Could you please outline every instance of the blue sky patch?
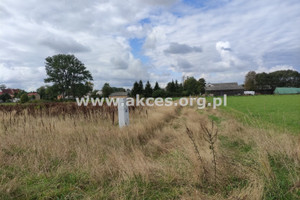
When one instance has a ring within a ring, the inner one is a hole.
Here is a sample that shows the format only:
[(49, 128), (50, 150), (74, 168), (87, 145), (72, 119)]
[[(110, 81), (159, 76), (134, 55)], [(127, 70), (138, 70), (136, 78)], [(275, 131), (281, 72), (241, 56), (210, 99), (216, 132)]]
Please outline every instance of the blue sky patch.
[(134, 38), (129, 40), (129, 43), (131, 47), (131, 51), (134, 57), (141, 60), (145, 64), (149, 62), (149, 58), (143, 54), (143, 46), (145, 39), (146, 38)]

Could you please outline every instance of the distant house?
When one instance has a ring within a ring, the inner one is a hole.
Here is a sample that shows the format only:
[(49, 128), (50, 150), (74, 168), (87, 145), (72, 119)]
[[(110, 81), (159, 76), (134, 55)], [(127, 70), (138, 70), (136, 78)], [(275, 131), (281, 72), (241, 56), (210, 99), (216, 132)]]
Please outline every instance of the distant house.
[(128, 93), (126, 92), (113, 92), (115, 93), (111, 93), (109, 96), (109, 98), (124, 98), (128, 97)]
[(276, 87), (275, 91), (274, 89), (274, 94), (300, 94), (300, 88), (296, 88), (282, 87)]
[(14, 103), (18, 103), (20, 100), (20, 98), (13, 98), (12, 102)]
[(229, 83), (211, 83), (207, 84), (205, 88), (206, 94), (212, 95), (215, 96), (223, 96), (224, 94), (229, 95), (242, 95), (244, 92), (244, 88), (236, 82), (233, 82)]
[(59, 100), (63, 99), (63, 95), (57, 95), (57, 100)]
[[(40, 95), (39, 94), (35, 92), (30, 92), (32, 93), (28, 93), (27, 95), (29, 98), (34, 98), (36, 100), (40, 100)], [(33, 96), (34, 96), (35, 97), (33, 97)]]
[(96, 92), (96, 95), (102, 96), (103, 93), (102, 90), (100, 90)]
[(57, 95), (57, 100), (66, 99), (76, 99), (71, 95), (65, 96), (65, 97), (61, 94), (59, 95)]

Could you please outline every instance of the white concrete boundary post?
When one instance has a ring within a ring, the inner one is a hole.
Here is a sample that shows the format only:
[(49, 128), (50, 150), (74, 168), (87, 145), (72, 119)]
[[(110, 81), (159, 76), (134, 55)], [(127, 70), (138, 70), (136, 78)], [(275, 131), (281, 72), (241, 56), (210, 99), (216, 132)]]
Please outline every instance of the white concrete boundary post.
[(119, 126), (120, 128), (124, 126), (128, 126), (129, 124), (129, 110), (127, 105), (126, 104), (126, 98), (119, 98), (118, 105), (118, 110)]

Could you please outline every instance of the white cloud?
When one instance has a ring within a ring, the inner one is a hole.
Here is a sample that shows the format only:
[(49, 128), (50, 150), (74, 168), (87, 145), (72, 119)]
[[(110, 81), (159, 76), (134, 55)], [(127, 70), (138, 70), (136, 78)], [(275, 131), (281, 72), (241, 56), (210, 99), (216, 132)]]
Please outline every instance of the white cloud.
[[(33, 84), (33, 80), (36, 80), (36, 88), (43, 84), (43, 79), (45, 75), (44, 65), (44, 61), (46, 57), (59, 53), (74, 53), (87, 67), (93, 74), (96, 88), (100, 88), (104, 82), (111, 82), (117, 86), (127, 85), (132, 83), (136, 78), (143, 79), (149, 79), (149, 74), (147, 68), (141, 61), (133, 57), (128, 40), (131, 37), (139, 35), (142, 30), (146, 29), (146, 26), (138, 26), (138, 21), (146, 17), (152, 8), (169, 5), (175, 1), (146, 1), (142, 2), (133, 0), (129, 2), (119, 1), (100, 2), (94, 1), (59, 1), (41, 2), (32, 0), (25, 3), (24, 1), (0, 1), (1, 15), (8, 15), (5, 19), (0, 21), (1, 28), (0, 33), (0, 45), (6, 48), (0, 49), (0, 57), (1, 71), (0, 82), (4, 82), (11, 86), (27, 89), (31, 88)], [(15, 78), (22, 73), (22, 79)], [(36, 71), (37, 68), (42, 70)]]
[(36, 84), (42, 84), (45, 77), (43, 72), (45, 68), (41, 67), (34, 68), (24, 67), (8, 67), (3, 65), (5, 64), (0, 64), (0, 83), (5, 83), (11, 86), (12, 87), (20, 87), (20, 83), (25, 82), (27, 82), (27, 90), (32, 91), (36, 90)]
[[(200, 9), (190, 8), (189, 13), (179, 17), (169, 17), (167, 22), (164, 15), (154, 17), (156, 23), (146, 39), (145, 51), (147, 56), (151, 57), (158, 71), (169, 66), (169, 70), (180, 72), (191, 75), (198, 76), (204, 73), (211, 80), (218, 80), (218, 77), (231, 77), (231, 81), (237, 81), (242, 82), (247, 71), (254, 70), (261, 66), (265, 66), (267, 70), (279, 64), (290, 65), (299, 70), (299, 60), (296, 55), (300, 53), (300, 29), (296, 28), (300, 25), (300, 15), (298, 11), (300, 8), (300, 4), (296, 1), (255, 1), (235, 0), (213, 9)], [(201, 54), (183, 55), (170, 56), (164, 54), (164, 50), (172, 43), (182, 43), (192, 46), (201, 46), (203, 50)], [(181, 67), (177, 59), (184, 60), (189, 63), (188, 68)]]
[[(276, 0), (254, 1), (241, 0), (223, 1), (213, 1), (200, 8), (177, 0), (152, 0), (143, 1), (135, 0), (123, 1), (119, 0), (105, 1), (88, 0), (84, 1), (42, 1), (32, 0), (24, 1), (18, 0), (14, 1), (2, 0), (0, 4), (0, 47), (0, 83), (5, 83), (11, 87), (19, 87), (25, 89), (33, 89), (42, 85), (45, 77), (44, 64), (44, 58), (59, 53), (73, 53), (80, 59), (93, 74), (96, 88), (100, 88), (104, 82), (109, 82), (115, 86), (131, 86), (134, 81), (139, 79), (157, 81), (164, 83), (173, 79), (180, 79), (180, 75), (192, 75), (198, 77), (206, 77), (209, 82), (221, 80), (236, 81), (242, 82), (247, 71), (261, 69), (268, 71), (285, 68), (299, 69), (300, 36), (300, 3), (296, 0), (284, 1)], [(145, 39), (140, 54), (149, 57), (147, 61), (134, 53), (136, 47), (130, 45), (129, 40), (134, 38)], [(140, 22), (146, 18), (147, 23)]]
[(276, 71), (285, 70), (294, 70), (296, 69), (292, 66), (286, 65), (278, 65), (270, 68), (264, 67), (260, 67), (255, 71), (258, 73), (264, 72), (268, 73)]
[(216, 63), (215, 64), (221, 68), (229, 69), (230, 68), (236, 68), (236, 69), (240, 68), (244, 68), (249, 63), (243, 63), (247, 61), (244, 61), (240, 60), (232, 51), (230, 44), (230, 42), (226, 41), (220, 41), (216, 43), (216, 49), (220, 55), (221, 59), (221, 61)]

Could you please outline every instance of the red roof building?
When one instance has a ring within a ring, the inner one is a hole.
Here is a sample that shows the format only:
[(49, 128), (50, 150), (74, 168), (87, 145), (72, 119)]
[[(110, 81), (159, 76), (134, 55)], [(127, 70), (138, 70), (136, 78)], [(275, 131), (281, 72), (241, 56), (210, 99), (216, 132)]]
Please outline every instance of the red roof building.
[(15, 97), (14, 96), (15, 93), (19, 93), (19, 89), (2, 89), (2, 90), (1, 94), (5, 94), (6, 93), (10, 95), (11, 97)]
[(31, 92), (26, 95), (29, 97), (35, 96), (33, 97), (35, 98), (33, 99), (40, 100), (40, 95), (36, 92)]
[(26, 95), (30, 96), (37, 95), (39, 93), (33, 92), (31, 92)]

